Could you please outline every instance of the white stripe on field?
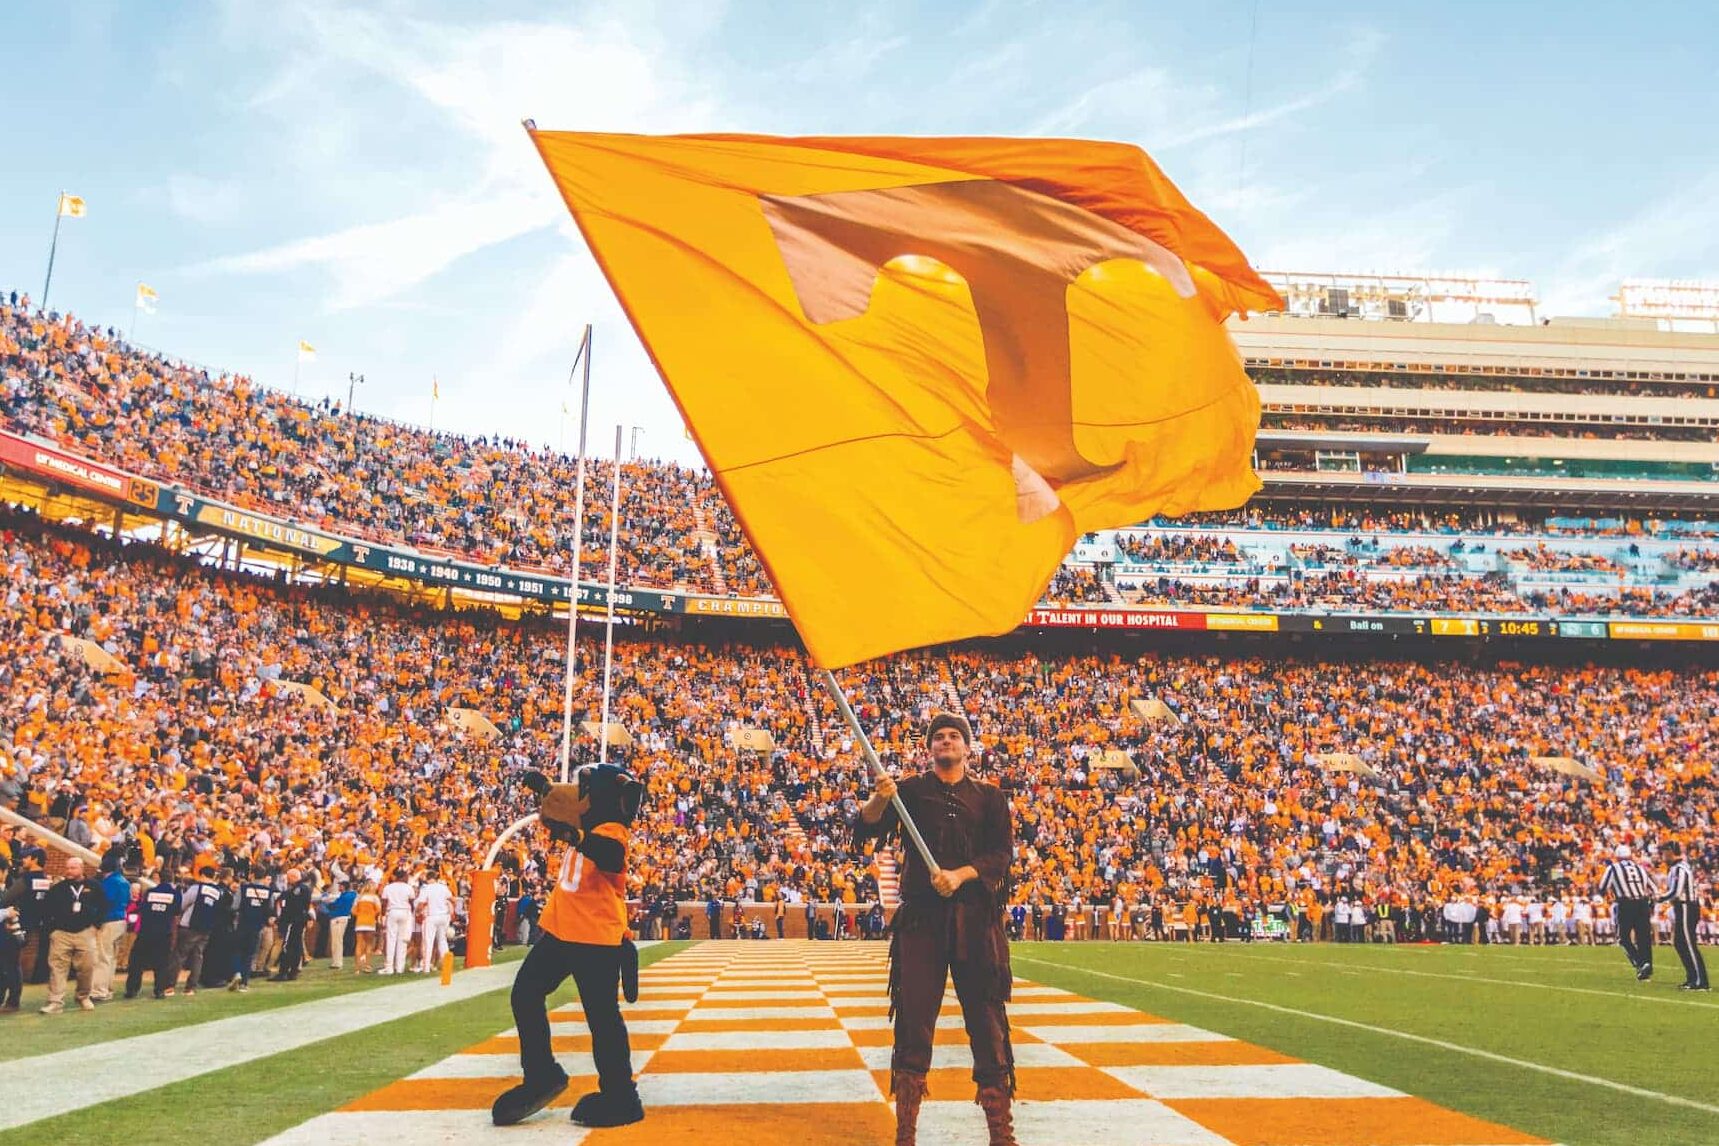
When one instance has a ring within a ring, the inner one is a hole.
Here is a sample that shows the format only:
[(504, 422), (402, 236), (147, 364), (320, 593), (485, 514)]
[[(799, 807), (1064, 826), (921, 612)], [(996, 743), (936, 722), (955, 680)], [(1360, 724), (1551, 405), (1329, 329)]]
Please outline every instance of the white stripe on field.
[[(508, 987), (521, 963), (511, 962), (458, 972), (446, 988), (436, 979), (421, 979), (314, 1000), (6, 1062), (7, 1100), (0, 1104), (0, 1131), (125, 1097), (451, 1004)], [(142, 1006), (175, 1006), (164, 1000)], [(76, 1086), (65, 1085), (67, 1078), (77, 1078)]]
[(1665, 1103), (1719, 1115), (1719, 1106), (1591, 1075), (1584, 1074), (1413, 1033), (1253, 999), (1224, 995), (1184, 986), (1089, 969), (1061, 962), (1014, 955), (1015, 961), (1040, 964), (1068, 971), (1229, 1003), (1248, 1006), (1401, 1039), (1449, 1051)]
[(1343, 969), (1352, 973), (1365, 972), (1451, 980), (1463, 982), (1513, 986), (1534, 989), (1613, 997), (1647, 1002), (1707, 1008), (1719, 1008), (1719, 1004), (1685, 997), (1653, 995), (1595, 988), (1589, 988), (1507, 979), (1373, 966), (1341, 960), (1304, 960), (1248, 951), (1237, 956), (1245, 959), (1294, 965), (1317, 969)]

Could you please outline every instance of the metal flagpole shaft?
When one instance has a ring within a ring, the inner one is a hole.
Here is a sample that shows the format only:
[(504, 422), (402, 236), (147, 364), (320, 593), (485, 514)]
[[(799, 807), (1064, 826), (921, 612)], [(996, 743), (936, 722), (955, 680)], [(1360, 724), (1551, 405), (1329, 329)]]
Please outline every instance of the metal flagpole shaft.
[(56, 203), (55, 223), (40, 306), (40, 310), (46, 314), (48, 307), (48, 299), (57, 248), (57, 241), (63, 215), (62, 210), (66, 193), (62, 191)]
[(623, 432), (623, 427), (617, 424), (615, 434), (614, 466), (607, 596), (605, 650), (604, 654), (599, 764), (606, 764), (609, 735), (608, 731), (611, 703), (611, 688), (618, 561), (618, 532)]
[[(844, 693), (831, 670), (823, 669), (822, 673), (825, 685), (847, 724), (859, 743), (862, 753), (874, 776), (880, 778), (887, 775), (867, 735), (861, 726)], [(909, 837), (930, 871), (934, 876), (940, 869), (897, 791), (891, 802), (904, 831)]]
[(569, 610), (564, 677), (564, 703), (560, 766), (561, 782), (568, 782), (570, 767), (574, 658), (582, 553), (582, 537), (586, 468), (586, 445), (591, 372), (592, 326), (587, 323), (572, 370), (577, 370), (583, 361), (583, 376), (578, 445), (575, 512), (575, 531), (568, 605)]

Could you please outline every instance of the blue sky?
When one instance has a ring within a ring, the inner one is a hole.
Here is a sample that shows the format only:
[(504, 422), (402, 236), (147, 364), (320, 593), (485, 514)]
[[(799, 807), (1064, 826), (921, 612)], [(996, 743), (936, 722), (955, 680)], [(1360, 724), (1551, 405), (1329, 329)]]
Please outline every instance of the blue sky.
[(344, 393), (349, 370), (365, 374), (358, 407), (418, 423), (430, 418), (430, 377), (441, 379), (437, 425), (556, 442), (570, 356), (584, 321), (597, 324), (593, 441), (610, 443), (615, 422), (645, 426), (641, 454), (693, 459), (677, 418), (577, 237), (518, 122), (529, 115), (547, 129), (1057, 135), (1138, 142), (1265, 269), (1470, 272), (1535, 281), (1549, 313), (1608, 313), (1615, 283), (1628, 276), (1719, 278), (1719, 12), (1715, 3), (1448, 3), (1351, 7), (1295, 3), (849, 3), (640, 0), (588, 3), (97, 2), (0, 5), (0, 37), (8, 63), (7, 164), (0, 166), (0, 286), (39, 293), (58, 191), (85, 196), (89, 217), (65, 222), (51, 301), (93, 320), (126, 326), (139, 279), (160, 291), (160, 313), (140, 319), (137, 342), (290, 387), (297, 339), (317, 345), (318, 360), (302, 368), (301, 394)]

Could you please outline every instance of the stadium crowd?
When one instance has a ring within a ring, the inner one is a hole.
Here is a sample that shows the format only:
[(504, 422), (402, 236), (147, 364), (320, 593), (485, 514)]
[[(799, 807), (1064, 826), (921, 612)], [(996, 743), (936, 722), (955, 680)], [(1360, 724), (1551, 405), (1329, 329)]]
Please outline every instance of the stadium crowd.
[[(1603, 849), (1620, 840), (1680, 840), (1708, 871), (1718, 862), (1719, 792), (1711, 774), (1719, 737), (1714, 671), (1313, 662), (1168, 656), (1039, 656), (967, 649), (899, 656), (843, 674), (856, 708), (886, 759), (911, 766), (927, 712), (950, 706), (975, 715), (984, 771), (1011, 790), (1017, 818), (1016, 898), (1030, 927), (1034, 905), (1046, 928), (1112, 905), (1221, 929), (1286, 910), (1326, 935), (1324, 917), (1358, 902), (1418, 934), (1453, 901), (1592, 894)], [(560, 724), (562, 630), (548, 623), (439, 612), (343, 588), (291, 586), (12, 514), (0, 539), (7, 575), (0, 632), (0, 799), (99, 851), (118, 850), (152, 878), (237, 882), (295, 871), (321, 897), (443, 877), (456, 899), (475, 860), (522, 806), (510, 777), (525, 768), (555, 768)], [(631, 878), (643, 912), (667, 901), (866, 904), (878, 895), (878, 857), (854, 854), (845, 827), (867, 785), (829, 699), (810, 686), (802, 654), (777, 646), (718, 646), (666, 639), (627, 640), (616, 645), (614, 715), (635, 741), (612, 751), (642, 774), (649, 789)], [(544, 841), (526, 836), (503, 855), (509, 898), (541, 903)], [(595, 719), (598, 664), (586, 656), (577, 668), (575, 725)], [(1590, 785), (1538, 767), (1535, 759), (1568, 756), (1601, 770)], [(496, 726), (493, 740), (460, 730), (451, 709), (478, 709)], [(737, 725), (768, 731), (773, 751), (739, 751), (729, 741)], [(1354, 753), (1367, 774), (1329, 772), (1329, 756)], [(1170, 718), (1143, 716), (1130, 701), (1159, 699)], [(574, 760), (594, 754), (589, 736), (579, 736)]]
[(1711, 426), (1626, 424), (1614, 423), (1605, 415), (1594, 415), (1590, 420), (1553, 422), (1525, 421), (1504, 417), (1468, 417), (1422, 418), (1387, 412), (1349, 412), (1322, 416), (1268, 409), (1262, 413), (1261, 427), (1275, 430), (1353, 433), (1464, 435), (1651, 441), (1712, 442), (1716, 434)]
[[(0, 299), (0, 428), (34, 434), (120, 468), (323, 529), (514, 568), (565, 573), (573, 539), (576, 461), (560, 452), (513, 439), (436, 432), (348, 411), (333, 401), (305, 402), (238, 376), (216, 373), (128, 346), (113, 329), (97, 329), (66, 315), (43, 315), (16, 291)], [(749, 596), (771, 592), (765, 572), (708, 474), (670, 463), (623, 464), (619, 577), (629, 584)], [(1655, 536), (1663, 523), (1633, 521), (1564, 526), (1486, 511), (1422, 514), (1251, 508), (1222, 514), (1200, 514), (1160, 526), (1228, 525), (1257, 529), (1292, 528), (1568, 536)], [(1235, 543), (1197, 534), (1127, 538), (1124, 555), (1136, 562), (1176, 561), (1224, 565), (1246, 561)], [(588, 467), (584, 522), (587, 540), (607, 538), (611, 462), (598, 460)]]
[(1258, 385), (1283, 385), (1479, 391), (1521, 393), (1553, 393), (1598, 396), (1659, 397), (1713, 399), (1719, 396), (1719, 384), (1698, 379), (1686, 381), (1635, 379), (1611, 379), (1514, 375), (1475, 372), (1459, 373), (1424, 371), (1382, 371), (1329, 369), (1293, 369), (1252, 366), (1248, 371)]

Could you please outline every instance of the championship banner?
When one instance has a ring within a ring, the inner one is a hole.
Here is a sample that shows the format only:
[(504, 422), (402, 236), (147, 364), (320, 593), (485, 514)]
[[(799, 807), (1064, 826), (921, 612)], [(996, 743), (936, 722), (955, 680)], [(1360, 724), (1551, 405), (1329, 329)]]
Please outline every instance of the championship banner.
[(787, 619), (787, 610), (779, 600), (767, 598), (734, 598), (690, 595), (684, 598), (684, 611), (689, 614), (704, 615)]

